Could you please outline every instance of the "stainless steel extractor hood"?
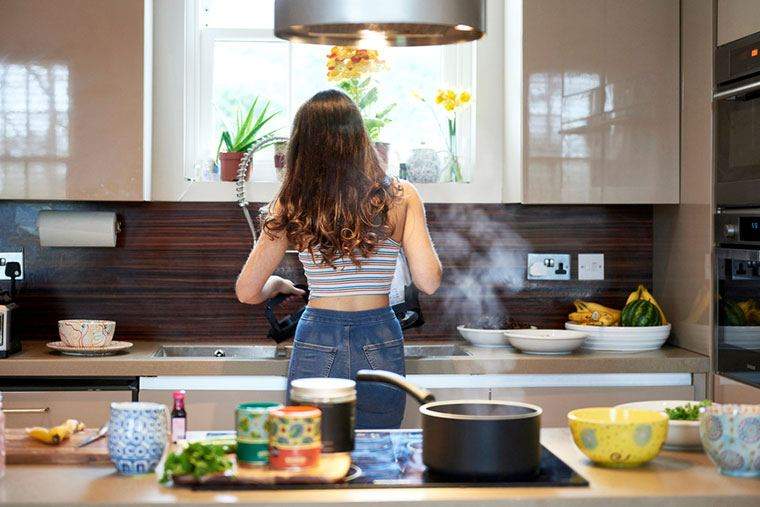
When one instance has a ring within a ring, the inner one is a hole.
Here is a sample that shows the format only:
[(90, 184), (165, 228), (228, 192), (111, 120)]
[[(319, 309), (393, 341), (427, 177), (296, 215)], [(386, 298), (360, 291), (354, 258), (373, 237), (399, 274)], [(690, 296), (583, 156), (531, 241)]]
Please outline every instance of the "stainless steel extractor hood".
[(389, 46), (417, 46), (449, 44), (476, 40), (484, 36), (486, 23), (486, 0), (275, 0), (275, 35), (283, 39), (303, 43), (366, 47)]

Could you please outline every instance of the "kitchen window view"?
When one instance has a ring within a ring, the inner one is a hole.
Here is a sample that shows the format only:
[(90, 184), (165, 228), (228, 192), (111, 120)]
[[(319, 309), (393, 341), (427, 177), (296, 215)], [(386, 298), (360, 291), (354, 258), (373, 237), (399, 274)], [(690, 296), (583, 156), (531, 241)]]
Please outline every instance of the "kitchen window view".
[(232, 179), (240, 161), (237, 157), (228, 172), (223, 161), (217, 161), (218, 150), (233, 151), (220, 138), (225, 130), (234, 138), (237, 133), (238, 114), (244, 119), (253, 104), (253, 119), (268, 119), (254, 135), (253, 140), (272, 132), (277, 138), (255, 152), (250, 179), (255, 182), (274, 182), (279, 180), (284, 161), (285, 140), (298, 107), (316, 92), (330, 88), (343, 89), (358, 103), (370, 136), (382, 158), (387, 160), (387, 173), (418, 183), (470, 182), (474, 160), (474, 73), (475, 43), (465, 43), (449, 46), (429, 46), (413, 48), (385, 47), (358, 49), (318, 45), (295, 44), (276, 38), (273, 31), (274, 0), (252, 2), (244, 0), (197, 0), (194, 9), (188, 7), (189, 23), (195, 34), (197, 68), (190, 80), (196, 87), (188, 99), (196, 113), (188, 116), (192, 122), (187, 131), (186, 178), (192, 181), (215, 181)]

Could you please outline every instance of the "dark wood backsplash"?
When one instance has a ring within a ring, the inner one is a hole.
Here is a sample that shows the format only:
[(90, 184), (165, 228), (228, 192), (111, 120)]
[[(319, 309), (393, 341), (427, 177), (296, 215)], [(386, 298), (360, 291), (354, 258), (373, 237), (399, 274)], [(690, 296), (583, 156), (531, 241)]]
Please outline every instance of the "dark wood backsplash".
[[(100, 318), (117, 320), (117, 338), (128, 340), (237, 340), (264, 339), (268, 327), (261, 307), (238, 304), (233, 291), (234, 280), (251, 246), (251, 237), (239, 208), (234, 203), (65, 203), (0, 201), (0, 251), (24, 248), (26, 277), (20, 284), (18, 319), (24, 340), (57, 340), (56, 320), (63, 318)], [(652, 285), (652, 206), (550, 206), (437, 204), (427, 206), (430, 229), (445, 268), (442, 287), (435, 295), (421, 297), (427, 325), (407, 332), (407, 338), (453, 338), (456, 325), (484, 315), (509, 316), (527, 323), (549, 327), (561, 327), (576, 297), (620, 307), (629, 291), (641, 283)], [(36, 216), (40, 209), (115, 210), (124, 226), (116, 248), (41, 248), (36, 233)], [(571, 281), (539, 282), (526, 280), (526, 256), (528, 252), (572, 253)], [(577, 281), (577, 253), (605, 253), (605, 281)], [(278, 273), (302, 282), (304, 277), (297, 259), (289, 254)]]

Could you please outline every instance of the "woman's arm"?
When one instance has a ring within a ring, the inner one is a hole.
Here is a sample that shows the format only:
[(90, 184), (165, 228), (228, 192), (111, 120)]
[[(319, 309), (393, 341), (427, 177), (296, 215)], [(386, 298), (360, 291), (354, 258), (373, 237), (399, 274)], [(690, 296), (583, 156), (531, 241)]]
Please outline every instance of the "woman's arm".
[(243, 303), (252, 304), (258, 304), (280, 293), (302, 295), (304, 291), (295, 287), (292, 282), (277, 276), (271, 276), (284, 257), (287, 246), (287, 241), (283, 233), (279, 233), (271, 237), (263, 232), (250, 254), (237, 279), (235, 289), (238, 300)]
[(408, 182), (403, 182), (404, 199), (406, 203), (406, 212), (402, 243), (404, 253), (407, 259), (414, 284), (420, 290), (429, 295), (434, 293), (440, 286), (442, 274), (442, 266), (434, 247), (428, 230), (423, 202), (414, 186)]

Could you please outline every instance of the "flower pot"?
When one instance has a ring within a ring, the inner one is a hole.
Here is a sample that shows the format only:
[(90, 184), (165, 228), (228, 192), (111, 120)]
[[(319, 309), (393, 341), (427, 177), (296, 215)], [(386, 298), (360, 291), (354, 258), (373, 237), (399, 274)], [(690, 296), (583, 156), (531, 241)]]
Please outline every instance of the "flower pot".
[(387, 171), (388, 161), (388, 156), (389, 152), (390, 144), (385, 142), (378, 142), (373, 143), (378, 156), (380, 162), (383, 168)]
[[(245, 153), (243, 152), (224, 152), (219, 153), (221, 181), (236, 181), (240, 163)], [(251, 166), (248, 166), (246, 174), (246, 180), (250, 179)]]

